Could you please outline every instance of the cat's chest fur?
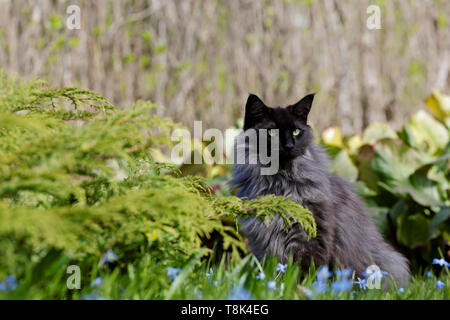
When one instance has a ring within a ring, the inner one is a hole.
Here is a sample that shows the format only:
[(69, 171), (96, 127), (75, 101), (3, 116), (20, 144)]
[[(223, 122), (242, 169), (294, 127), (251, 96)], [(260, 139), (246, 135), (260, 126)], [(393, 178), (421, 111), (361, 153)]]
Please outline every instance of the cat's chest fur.
[(320, 153), (319, 150), (308, 150), (305, 155), (296, 159), (288, 165), (283, 167), (274, 175), (260, 175), (258, 167), (245, 165), (240, 166), (236, 166), (232, 183), (240, 188), (237, 195), (241, 197), (246, 197), (251, 199), (259, 196), (272, 194), (292, 199), (307, 207), (310, 205), (317, 205), (330, 199), (329, 176), (328, 172), (324, 169), (326, 161), (326, 156)]

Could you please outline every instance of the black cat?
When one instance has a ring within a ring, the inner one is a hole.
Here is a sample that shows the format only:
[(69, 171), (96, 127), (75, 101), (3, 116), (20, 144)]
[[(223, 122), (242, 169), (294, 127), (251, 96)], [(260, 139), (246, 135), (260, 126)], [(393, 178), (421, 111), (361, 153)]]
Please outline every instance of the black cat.
[(256, 95), (250, 95), (246, 105), (244, 125), (244, 131), (254, 129), (267, 129), (272, 136), (277, 132), (270, 129), (278, 129), (280, 167), (275, 175), (261, 175), (259, 164), (235, 164), (231, 185), (238, 189), (237, 196), (251, 199), (263, 195), (272, 194), (291, 198), (310, 210), (313, 214), (317, 225), (317, 237), (307, 240), (307, 236), (297, 223), (287, 233), (280, 218), (276, 216), (268, 227), (256, 218), (241, 220), (241, 231), (248, 237), (252, 252), (259, 258), (268, 255), (275, 255), (283, 262), (287, 262), (291, 254), (304, 268), (308, 268), (312, 259), (316, 266), (327, 264), (334, 268), (351, 267), (360, 277), (368, 266), (374, 264), (383, 270), (388, 271), (399, 284), (405, 284), (409, 278), (409, 270), (408, 261), (383, 240), (360, 198), (349, 183), (327, 171), (327, 157), (322, 149), (313, 143), (313, 132), (306, 122), (314, 97), (311, 93), (295, 104), (284, 108), (266, 106)]

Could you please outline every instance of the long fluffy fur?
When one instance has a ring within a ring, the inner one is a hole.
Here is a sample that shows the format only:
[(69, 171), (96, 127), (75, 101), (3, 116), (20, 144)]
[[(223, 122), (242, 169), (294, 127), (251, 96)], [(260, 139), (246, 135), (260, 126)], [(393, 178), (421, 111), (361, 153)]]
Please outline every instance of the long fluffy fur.
[(303, 154), (293, 160), (274, 175), (261, 175), (259, 165), (239, 164), (235, 165), (231, 185), (238, 188), (237, 196), (251, 199), (263, 195), (273, 194), (290, 198), (300, 203), (313, 213), (317, 226), (317, 236), (308, 241), (305, 233), (297, 223), (286, 233), (280, 218), (275, 217), (268, 227), (256, 218), (241, 220), (241, 230), (249, 239), (252, 252), (260, 259), (266, 255), (275, 255), (283, 262), (287, 262), (291, 254), (303, 267), (308, 268), (312, 259), (316, 266), (328, 264), (332, 267), (351, 267), (360, 277), (368, 266), (374, 264), (390, 273), (399, 285), (406, 283), (409, 278), (409, 268), (407, 260), (384, 241), (368, 213), (364, 204), (349, 183), (327, 171), (328, 159), (323, 150), (312, 142)]

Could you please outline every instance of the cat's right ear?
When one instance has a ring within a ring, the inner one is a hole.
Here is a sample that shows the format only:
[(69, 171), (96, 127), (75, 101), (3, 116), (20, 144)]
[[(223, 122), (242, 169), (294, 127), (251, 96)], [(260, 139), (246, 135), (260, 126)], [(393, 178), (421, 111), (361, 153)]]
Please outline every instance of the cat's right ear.
[(267, 108), (263, 101), (258, 97), (254, 94), (250, 94), (247, 100), (245, 110), (244, 127), (244, 131), (248, 129), (253, 127), (257, 121), (258, 121), (266, 115)]

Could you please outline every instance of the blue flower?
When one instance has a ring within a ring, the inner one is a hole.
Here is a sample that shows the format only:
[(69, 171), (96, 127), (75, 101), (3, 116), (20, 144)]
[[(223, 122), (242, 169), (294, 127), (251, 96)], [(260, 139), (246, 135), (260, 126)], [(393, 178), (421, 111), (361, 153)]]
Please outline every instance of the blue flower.
[(267, 285), (268, 289), (271, 290), (275, 290), (276, 288), (276, 282), (274, 281), (269, 281)]
[(335, 272), (338, 277), (343, 278), (348, 278), (352, 276), (353, 270), (351, 268), (347, 268), (343, 270), (336, 270)]
[(320, 283), (320, 281), (326, 280), (331, 277), (332, 274), (329, 271), (328, 266), (324, 265), (326, 266), (322, 266), (317, 273), (317, 279)]
[(208, 274), (207, 272), (206, 275), (208, 277), (209, 277), (213, 275), (213, 271), (211, 267)]
[(237, 286), (232, 289), (227, 299), (230, 300), (253, 300), (252, 296), (250, 294), (245, 288), (241, 286)]
[(117, 255), (113, 250), (109, 249), (108, 249), (103, 258), (103, 262), (106, 263), (111, 263), (118, 260), (118, 256)]
[(432, 275), (432, 272), (430, 271), (429, 270), (426, 274), (426, 275), (429, 279)]
[(100, 285), (102, 283), (102, 279), (99, 277), (98, 277), (91, 282), (91, 287), (95, 287)]
[(264, 280), (266, 276), (265, 275), (263, 272), (260, 272), (256, 277), (256, 279)]
[(450, 264), (447, 262), (446, 262), (444, 258), (438, 259), (437, 260), (436, 258), (432, 260), (432, 264), (437, 264), (441, 266), (441, 267), (444, 266), (450, 267)]
[(287, 264), (284, 264), (278, 263), (276, 270), (278, 272), (280, 272), (285, 273), (287, 266)]
[(399, 288), (398, 291), (400, 293), (404, 293), (405, 289), (404, 291), (404, 288)]
[(96, 290), (95, 290), (90, 293), (91, 294), (86, 294), (82, 296), (82, 299), (85, 300), (107, 300), (107, 299), (99, 295)]
[(328, 289), (328, 284), (321, 281), (315, 281), (313, 284), (313, 289), (319, 293), (323, 293), (327, 291)]
[(354, 282), (354, 283), (359, 285), (359, 288), (362, 289), (366, 290), (367, 288), (367, 284), (365, 279), (362, 279), (358, 277), (357, 280), (359, 280)]
[(388, 276), (389, 274), (389, 273), (380, 269), (376, 270), (372, 269), (371, 270), (369, 266), (362, 274), (366, 280), (367, 279), (373, 275), (372, 280), (373, 281), (381, 281), (383, 276), (383, 275)]
[(216, 279), (214, 282), (213, 280), (213, 284), (216, 288), (218, 284), (218, 282)]
[(8, 275), (3, 282), (0, 282), (0, 292), (4, 292), (11, 291), (15, 290), (17, 288), (18, 284), (16, 277), (13, 275)]
[(181, 269), (177, 268), (170, 267), (166, 267), (166, 270), (167, 274), (172, 281), (175, 280), (175, 279), (177, 276), (181, 271)]
[(436, 282), (436, 285), (437, 289), (443, 289), (445, 285), (445, 283), (439, 280)]
[(345, 291), (351, 290), (353, 286), (353, 282), (351, 280), (347, 279), (341, 279), (343, 280), (339, 280), (332, 283), (331, 287), (333, 291), (338, 291), (336, 292)]

